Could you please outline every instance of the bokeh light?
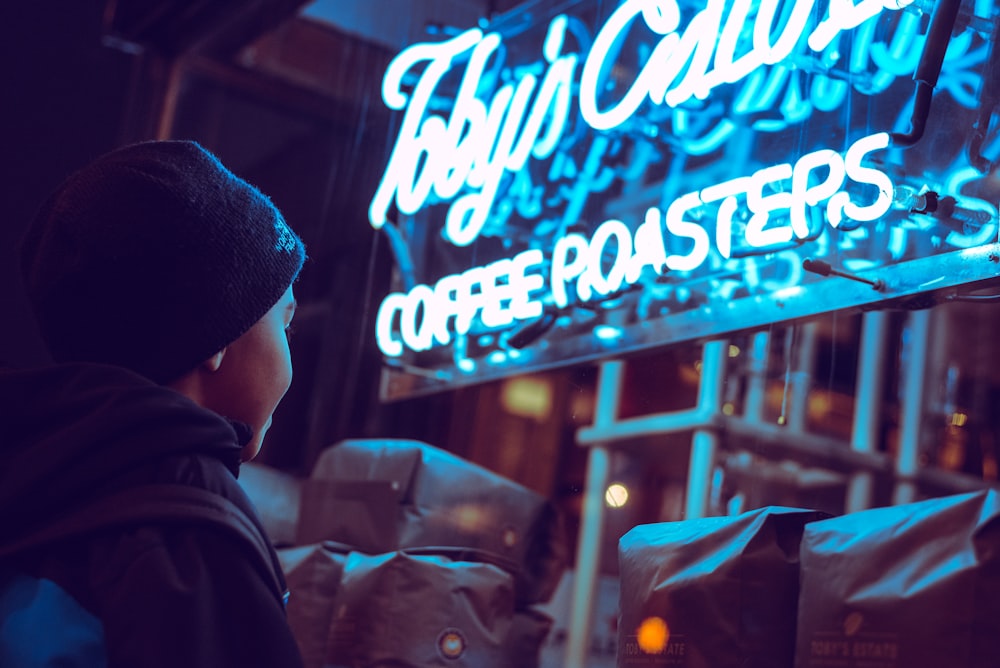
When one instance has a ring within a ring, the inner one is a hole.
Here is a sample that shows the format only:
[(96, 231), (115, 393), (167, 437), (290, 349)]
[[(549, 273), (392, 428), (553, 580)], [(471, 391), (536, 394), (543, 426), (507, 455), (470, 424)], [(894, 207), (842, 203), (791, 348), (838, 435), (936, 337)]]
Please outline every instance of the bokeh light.
[(638, 629), (637, 636), (637, 642), (641, 651), (648, 654), (657, 654), (663, 652), (669, 641), (670, 633), (667, 623), (660, 617), (653, 616), (647, 618), (642, 621)]
[(623, 507), (628, 502), (629, 493), (627, 487), (620, 483), (615, 483), (608, 486), (606, 490), (605, 497), (606, 504), (610, 507), (615, 508)]

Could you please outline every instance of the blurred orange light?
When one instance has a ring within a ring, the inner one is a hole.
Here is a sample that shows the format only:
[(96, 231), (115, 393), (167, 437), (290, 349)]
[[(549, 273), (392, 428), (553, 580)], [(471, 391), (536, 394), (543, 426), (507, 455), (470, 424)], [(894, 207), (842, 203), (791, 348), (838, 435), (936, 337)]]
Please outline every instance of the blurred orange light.
[(545, 378), (529, 377), (525, 376), (510, 378), (503, 383), (500, 398), (503, 408), (512, 415), (543, 421), (551, 414), (553, 403), (553, 388), (551, 382)]
[(638, 629), (637, 638), (637, 644), (642, 651), (648, 654), (657, 654), (663, 651), (666, 647), (668, 643), (670, 634), (669, 629), (666, 623), (662, 618), (653, 616), (643, 620)]
[(486, 509), (481, 506), (473, 504), (464, 504), (454, 507), (451, 515), (452, 521), (459, 530), (468, 533), (476, 533), (489, 523)]

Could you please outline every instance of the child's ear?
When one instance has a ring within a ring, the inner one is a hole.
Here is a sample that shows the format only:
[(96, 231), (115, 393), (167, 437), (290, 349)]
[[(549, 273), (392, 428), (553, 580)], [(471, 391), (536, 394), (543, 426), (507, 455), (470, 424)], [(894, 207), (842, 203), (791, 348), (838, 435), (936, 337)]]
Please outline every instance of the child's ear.
[(227, 348), (223, 348), (223, 349), (211, 356), (202, 363), (202, 366), (211, 372), (217, 371), (221, 366)]

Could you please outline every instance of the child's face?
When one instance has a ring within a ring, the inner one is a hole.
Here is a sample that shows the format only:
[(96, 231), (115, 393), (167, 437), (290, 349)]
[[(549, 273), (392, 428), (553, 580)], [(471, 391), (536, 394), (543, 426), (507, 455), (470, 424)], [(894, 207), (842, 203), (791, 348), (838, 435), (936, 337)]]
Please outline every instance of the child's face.
[(224, 416), (249, 424), (254, 429), (254, 437), (243, 449), (243, 461), (253, 459), (260, 450), (263, 439), (271, 423), (272, 414), (289, 387), (292, 377), (292, 369), (287, 332), (295, 312), (296, 304), (291, 286), (276, 304), (247, 332), (227, 347), (213, 385), (210, 407)]

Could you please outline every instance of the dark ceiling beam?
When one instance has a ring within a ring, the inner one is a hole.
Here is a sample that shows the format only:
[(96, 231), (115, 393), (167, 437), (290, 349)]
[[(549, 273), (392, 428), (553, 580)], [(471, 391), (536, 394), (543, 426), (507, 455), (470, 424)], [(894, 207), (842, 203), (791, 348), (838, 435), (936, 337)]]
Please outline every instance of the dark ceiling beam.
[(193, 54), (222, 58), (230, 56), (297, 13), (308, 0), (160, 0), (153, 2), (146, 0), (109, 0), (106, 13), (105, 36), (171, 58)]

